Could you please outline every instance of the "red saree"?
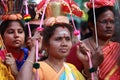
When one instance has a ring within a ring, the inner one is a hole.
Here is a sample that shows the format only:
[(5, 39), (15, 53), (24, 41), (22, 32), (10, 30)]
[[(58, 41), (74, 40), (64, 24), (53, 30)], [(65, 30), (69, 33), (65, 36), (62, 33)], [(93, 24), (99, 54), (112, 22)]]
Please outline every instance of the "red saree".
[(112, 42), (107, 46), (106, 46), (103, 48), (104, 60), (100, 66), (99, 67), (99, 76), (100, 80), (120, 80), (120, 66), (118, 65), (120, 54), (120, 44), (116, 42)]

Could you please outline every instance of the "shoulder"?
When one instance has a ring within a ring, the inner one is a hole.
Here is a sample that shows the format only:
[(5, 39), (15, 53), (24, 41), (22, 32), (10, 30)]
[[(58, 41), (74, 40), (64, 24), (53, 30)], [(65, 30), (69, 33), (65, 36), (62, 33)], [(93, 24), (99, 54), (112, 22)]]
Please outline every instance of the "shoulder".
[(73, 69), (77, 69), (73, 64), (69, 63), (67, 63), (68, 66)]
[(45, 61), (40, 61), (38, 62), (40, 66), (40, 70), (45, 71), (49, 69), (48, 63), (47, 65)]
[(84, 76), (80, 73), (82, 72), (79, 72), (77, 68), (72, 64), (71, 63), (67, 63), (67, 64), (70, 68), (72, 71), (72, 72), (76, 78), (76, 79), (81, 80), (85, 80)]
[(113, 46), (120, 46), (120, 43), (118, 42), (112, 42), (111, 40), (110, 45)]
[(20, 49), (23, 50), (24, 53), (28, 54), (28, 48), (27, 48), (24, 47)]
[(88, 43), (90, 38), (88, 38), (81, 41), (84, 42), (86, 45)]
[(20, 49), (24, 52), (24, 58), (26, 59), (28, 56), (28, 48), (23, 47), (23, 48)]
[(120, 45), (120, 43), (118, 42), (112, 42), (112, 43)]

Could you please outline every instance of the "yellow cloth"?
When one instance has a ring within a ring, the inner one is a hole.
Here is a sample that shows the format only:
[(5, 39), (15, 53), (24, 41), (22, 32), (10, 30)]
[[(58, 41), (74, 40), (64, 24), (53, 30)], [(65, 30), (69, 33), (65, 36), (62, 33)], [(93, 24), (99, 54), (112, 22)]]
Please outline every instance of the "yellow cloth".
[(0, 39), (0, 50), (2, 47), (2, 43)]
[(10, 71), (6, 66), (6, 65), (3, 64), (0, 58), (0, 80), (15, 80)]
[[(60, 76), (61, 76), (61, 74), (63, 74), (65, 72), (65, 67), (63, 66), (62, 69), (59, 72), (57, 72), (50, 66), (46, 63), (44, 61), (43, 62), (40, 62), (40, 68), (38, 69), (38, 73), (40, 78), (40, 80), (61, 80)], [(74, 74), (74, 77), (75, 79), (74, 80), (85, 80), (85, 79), (82, 75), (76, 68), (74, 65), (68, 63), (67, 64), (71, 70), (72, 74)], [(36, 73), (36, 71), (34, 70), (34, 73)], [(68, 80), (71, 80), (71, 79), (68, 79)], [(73, 79), (72, 80), (73, 80)]]

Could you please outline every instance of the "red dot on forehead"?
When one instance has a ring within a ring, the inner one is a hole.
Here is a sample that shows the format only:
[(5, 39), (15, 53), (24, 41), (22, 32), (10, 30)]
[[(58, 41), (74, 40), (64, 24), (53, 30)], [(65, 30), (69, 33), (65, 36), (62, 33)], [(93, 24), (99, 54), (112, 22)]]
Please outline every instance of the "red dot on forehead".
[(62, 28), (65, 28), (65, 26), (62, 26)]

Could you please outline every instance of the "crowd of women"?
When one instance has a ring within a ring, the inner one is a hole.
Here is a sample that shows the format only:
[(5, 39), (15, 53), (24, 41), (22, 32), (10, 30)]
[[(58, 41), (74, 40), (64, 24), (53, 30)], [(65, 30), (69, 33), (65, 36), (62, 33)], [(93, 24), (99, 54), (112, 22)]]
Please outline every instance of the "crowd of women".
[[(3, 47), (0, 51), (0, 80), (120, 80), (120, 44), (117, 42), (113, 42), (111, 39), (114, 34), (115, 30), (115, 17), (114, 4), (114, 0), (106, 0), (98, 1), (96, 0), (94, 9), (91, 1), (85, 4), (89, 7), (88, 16), (88, 21), (87, 21), (89, 28), (92, 32), (92, 36), (81, 41), (79, 39), (74, 45), (72, 41), (74, 37), (73, 32), (74, 31), (73, 26), (69, 23), (69, 19), (65, 16), (61, 16), (61, 15), (55, 17), (55, 21), (54, 19), (50, 17), (45, 19), (44, 27), (44, 31), (37, 31), (36, 29), (38, 25), (34, 24), (29, 25), (33, 27), (34, 27), (34, 31), (31, 27), (32, 33), (32, 37), (28, 37), (28, 31), (26, 31), (26, 28), (22, 20), (16, 19), (17, 20), (12, 20), (8, 19), (3, 21), (0, 25), (1, 42)], [(36, 61), (36, 50), (41, 53), (39, 57), (40, 57), (38, 61)], [(89, 64), (91, 60), (92, 64)]]

